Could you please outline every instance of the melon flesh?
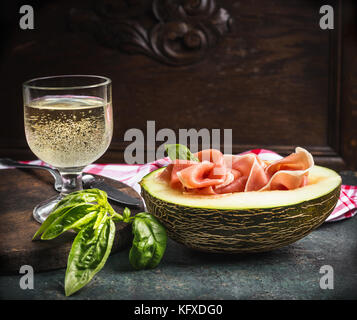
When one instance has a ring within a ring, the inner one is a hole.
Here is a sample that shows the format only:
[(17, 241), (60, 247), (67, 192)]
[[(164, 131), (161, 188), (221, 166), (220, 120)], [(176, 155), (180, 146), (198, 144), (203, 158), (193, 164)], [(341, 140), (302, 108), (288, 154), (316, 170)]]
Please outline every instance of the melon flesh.
[(159, 174), (164, 170), (164, 167), (145, 176), (141, 182), (141, 186), (153, 197), (168, 202), (184, 206), (201, 208), (218, 209), (233, 209), (268, 208), (289, 206), (321, 197), (337, 188), (341, 183), (341, 177), (334, 171), (327, 168), (315, 165), (310, 172), (308, 183), (306, 186), (293, 190), (266, 191), (256, 192), (240, 192), (228, 194), (208, 196), (184, 194), (180, 191), (171, 188), (168, 183), (158, 178)]

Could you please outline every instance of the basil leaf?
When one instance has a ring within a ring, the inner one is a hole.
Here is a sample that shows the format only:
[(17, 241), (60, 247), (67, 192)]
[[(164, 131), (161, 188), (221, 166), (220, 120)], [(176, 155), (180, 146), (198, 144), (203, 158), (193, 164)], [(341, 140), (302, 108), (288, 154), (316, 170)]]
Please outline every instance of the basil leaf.
[(95, 274), (102, 269), (110, 253), (112, 247), (115, 234), (115, 223), (110, 219), (103, 219), (103, 223), (97, 229), (93, 229), (94, 223), (90, 223), (78, 233), (74, 241), (68, 258), (67, 267), (65, 278), (65, 292), (66, 296), (72, 295), (74, 293), (90, 282)]
[(183, 145), (179, 144), (167, 144), (166, 146), (165, 144), (165, 149), (170, 159), (173, 161), (178, 159), (195, 161), (199, 162), (199, 159), (193, 155), (187, 147)]
[(107, 196), (105, 192), (101, 190), (93, 188), (95, 189), (87, 189), (71, 193), (59, 201), (45, 221), (41, 225), (35, 234), (32, 239), (33, 240), (40, 235), (57, 219), (63, 215), (69, 210), (75, 206), (75, 205), (87, 203), (90, 204), (99, 203), (97, 204), (102, 204), (107, 202)]
[(102, 191), (98, 189), (86, 189), (84, 190), (78, 191), (71, 193), (66, 196), (58, 203), (54, 209), (55, 210), (58, 208), (70, 205), (72, 205), (80, 203), (96, 203), (104, 197), (107, 195), (103, 195), (103, 191)]
[(93, 228), (96, 229), (99, 227), (102, 222), (103, 218), (107, 218), (105, 217), (106, 213), (106, 208), (100, 208), (100, 210), (98, 214), (94, 225)]
[(33, 240), (44, 232), (55, 220), (63, 215), (69, 210), (73, 207), (73, 204), (68, 204), (67, 202), (67, 205), (64, 204), (58, 207), (57, 209), (55, 208), (41, 225), (40, 227), (35, 234), (32, 239)]
[(73, 230), (77, 233), (97, 216), (98, 212), (97, 211), (93, 211), (88, 214), (84, 216), (76, 221), (73, 222), (73, 224), (69, 225), (66, 226), (63, 231), (64, 232), (68, 230)]
[(79, 204), (74, 206), (68, 210), (62, 215), (53, 221), (44, 232), (41, 237), (42, 240), (49, 240), (53, 239), (68, 230), (74, 228), (78, 230), (81, 226), (87, 223), (97, 216), (98, 212), (97, 211), (97, 205), (85, 203), (83, 204)]
[(137, 269), (155, 268), (160, 262), (166, 249), (167, 237), (165, 228), (161, 225), (157, 219), (148, 213), (144, 212), (136, 214), (132, 226), (132, 230), (134, 237), (132, 247), (129, 253), (129, 259), (132, 266)]
[(128, 223), (130, 223), (133, 218), (132, 216), (131, 218), (131, 212), (129, 208), (127, 207), (125, 207), (125, 208), (122, 215), (123, 217), (123, 222)]

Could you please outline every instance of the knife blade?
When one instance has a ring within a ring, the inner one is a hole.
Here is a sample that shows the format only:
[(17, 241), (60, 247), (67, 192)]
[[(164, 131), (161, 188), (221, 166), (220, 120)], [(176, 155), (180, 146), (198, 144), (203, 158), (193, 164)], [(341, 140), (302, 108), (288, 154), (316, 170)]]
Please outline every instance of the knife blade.
[[(109, 199), (128, 206), (141, 207), (142, 205), (142, 200), (132, 197), (121, 191), (113, 187), (106, 183), (102, 179), (94, 177), (93, 175), (84, 173), (82, 177), (83, 188), (97, 188), (102, 190), (106, 192)], [(26, 168), (33, 169), (43, 169), (51, 173), (55, 179), (54, 187), (56, 191), (61, 192), (62, 184), (62, 179), (60, 173), (56, 169), (46, 166), (30, 164), (24, 164), (14, 160), (7, 158), (0, 158), (0, 165), (26, 169)]]
[(128, 195), (127, 194), (112, 186), (106, 183), (102, 180), (94, 177), (92, 179), (88, 178), (89, 174), (88, 176), (84, 175), (83, 178), (83, 187), (86, 188), (97, 188), (106, 192), (109, 199), (120, 203), (128, 206), (141, 207), (142, 203), (142, 201), (141, 200)]

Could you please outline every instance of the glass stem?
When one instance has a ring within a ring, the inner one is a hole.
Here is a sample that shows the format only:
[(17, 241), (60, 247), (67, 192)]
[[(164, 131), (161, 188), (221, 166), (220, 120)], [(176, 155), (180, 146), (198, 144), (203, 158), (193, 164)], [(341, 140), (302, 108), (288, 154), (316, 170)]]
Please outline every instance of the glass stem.
[(61, 172), (60, 170), (60, 172), (62, 179), (62, 184), (61, 195), (63, 196), (67, 195), (72, 192), (83, 190), (82, 179), (82, 172), (74, 172), (76, 173), (70, 172)]

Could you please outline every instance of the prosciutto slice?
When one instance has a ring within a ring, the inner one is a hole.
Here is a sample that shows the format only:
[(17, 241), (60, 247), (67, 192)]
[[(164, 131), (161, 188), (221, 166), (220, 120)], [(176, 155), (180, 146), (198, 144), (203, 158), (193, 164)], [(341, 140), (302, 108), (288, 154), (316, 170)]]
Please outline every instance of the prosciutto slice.
[(305, 149), (297, 147), (295, 152), (284, 158), (273, 162), (263, 161), (256, 154), (252, 153), (241, 155), (223, 155), (219, 150), (209, 149), (201, 151), (194, 155), (201, 161), (176, 160), (167, 166), (165, 170), (161, 173), (160, 178), (164, 180), (174, 189), (180, 190), (185, 193), (203, 195), (213, 195), (237, 192), (262, 191), (275, 190), (291, 190), (305, 186), (308, 182), (308, 175), (314, 164), (312, 155)]

